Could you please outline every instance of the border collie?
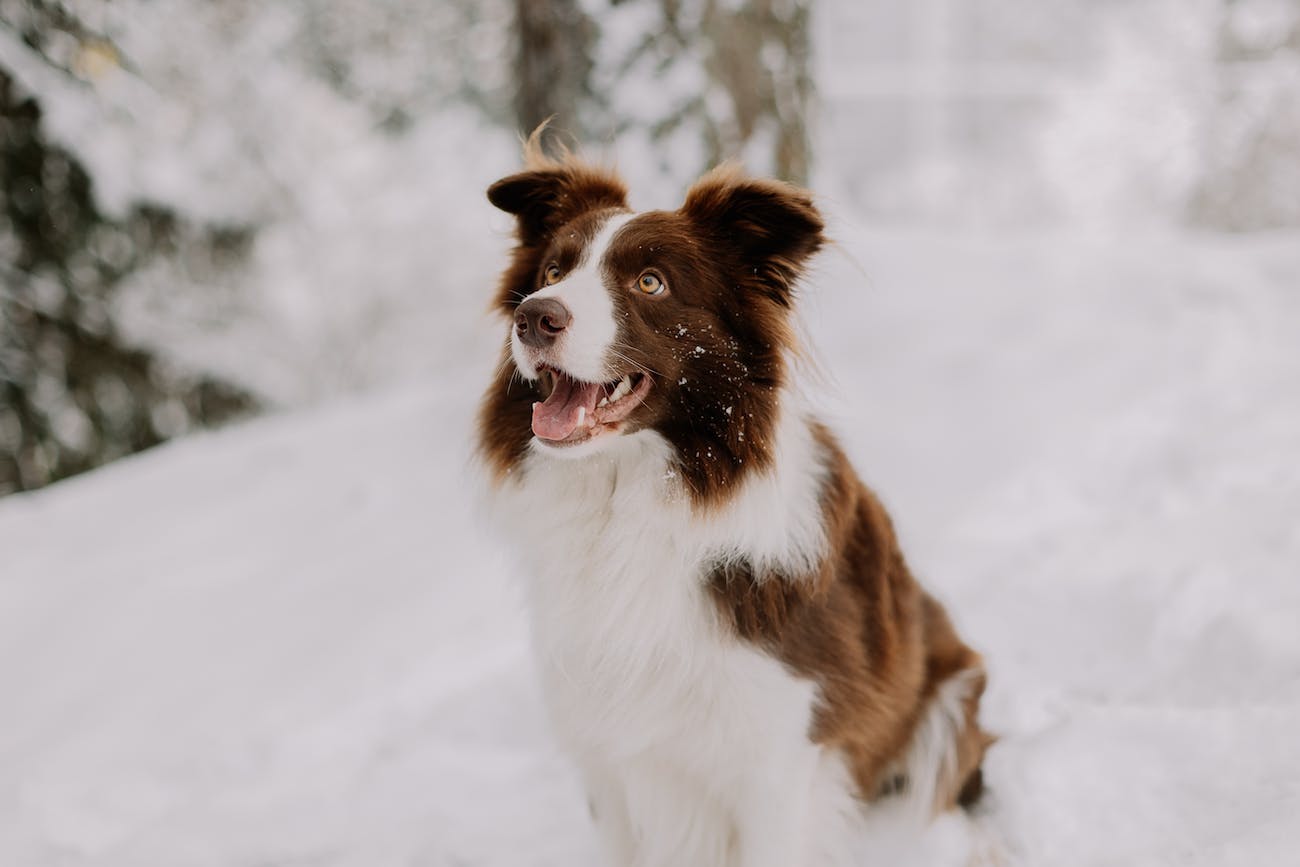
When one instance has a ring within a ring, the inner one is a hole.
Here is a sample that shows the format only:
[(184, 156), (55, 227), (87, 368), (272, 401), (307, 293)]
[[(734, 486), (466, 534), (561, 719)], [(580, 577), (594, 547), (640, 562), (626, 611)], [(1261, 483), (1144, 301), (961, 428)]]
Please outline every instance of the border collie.
[(478, 444), (495, 483), (495, 503), (531, 575), (527, 587), (535, 649), (549, 713), (562, 745), (577, 764), (609, 863), (618, 867), (796, 867), (843, 863), (844, 840), (873, 801), (901, 797), (929, 814), (972, 802), (981, 789), (980, 763), (990, 740), (976, 720), (985, 678), (980, 657), (959, 639), (943, 609), (910, 575), (884, 508), (858, 477), (832, 433), (805, 411), (791, 383), (795, 290), (808, 262), (824, 243), (822, 219), (808, 192), (724, 167), (701, 178), (677, 211), (632, 212), (618, 176), (570, 157), (545, 158), (533, 139), (526, 150), (526, 170), (491, 185), (488, 200), (516, 218), (516, 244), (494, 300), (510, 327), (502, 362), (481, 404)]

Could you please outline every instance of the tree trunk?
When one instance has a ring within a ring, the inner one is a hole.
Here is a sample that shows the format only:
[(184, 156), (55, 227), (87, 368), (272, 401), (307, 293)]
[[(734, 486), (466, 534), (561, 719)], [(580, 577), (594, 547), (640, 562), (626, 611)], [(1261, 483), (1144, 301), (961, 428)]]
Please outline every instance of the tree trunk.
[[(623, 54), (603, 62), (595, 76), (611, 109), (596, 128), (602, 137), (645, 138), (651, 145), (642, 153), (677, 181), (686, 180), (724, 160), (739, 160), (753, 173), (776, 176), (795, 183), (807, 183), (811, 166), (809, 119), (814, 94), (811, 72), (811, 0), (612, 0), (607, 13), (614, 21), (613, 31), (642, 33)], [(660, 25), (648, 31), (643, 23), (647, 8), (656, 9)], [(663, 92), (647, 103), (644, 96), (647, 85)]]
[(769, 161), (769, 166), (754, 168), (772, 172), (783, 179), (800, 184), (807, 182), (811, 159), (807, 127), (812, 88), (810, 65), (809, 0), (752, 0), (736, 6), (711, 0), (704, 5), (703, 30), (708, 43), (706, 68), (711, 80), (721, 85), (729, 97), (731, 114), (705, 115), (714, 144), (712, 161), (753, 153)]
[(590, 80), (593, 65), (591, 50), (596, 33), (595, 25), (582, 10), (577, 0), (515, 0), (515, 83), (514, 113), (521, 132), (528, 133), (545, 121), (553, 117), (553, 124), (548, 136), (566, 133), (579, 140), (586, 133), (584, 104), (593, 98)]

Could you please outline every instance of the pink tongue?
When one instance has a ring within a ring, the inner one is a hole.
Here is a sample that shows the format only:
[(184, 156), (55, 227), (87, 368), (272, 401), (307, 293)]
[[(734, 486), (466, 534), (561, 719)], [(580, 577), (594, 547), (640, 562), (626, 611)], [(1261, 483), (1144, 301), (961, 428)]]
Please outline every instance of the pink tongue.
[(579, 383), (563, 375), (556, 375), (555, 387), (546, 401), (533, 405), (532, 430), (538, 437), (549, 440), (562, 440), (572, 435), (579, 427), (579, 409), (586, 408), (585, 416), (590, 419), (602, 389), (599, 384)]

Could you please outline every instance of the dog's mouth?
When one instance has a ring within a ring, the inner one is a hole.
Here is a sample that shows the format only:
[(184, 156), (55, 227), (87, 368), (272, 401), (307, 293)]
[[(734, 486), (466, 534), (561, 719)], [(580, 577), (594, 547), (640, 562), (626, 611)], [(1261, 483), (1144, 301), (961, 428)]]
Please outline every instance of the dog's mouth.
[(634, 409), (642, 403), (651, 389), (650, 376), (635, 370), (612, 382), (593, 383), (576, 380), (558, 369), (543, 367), (538, 370), (544, 382), (551, 387), (544, 401), (533, 404), (532, 431), (537, 437), (552, 445), (576, 445), (604, 432), (616, 431)]

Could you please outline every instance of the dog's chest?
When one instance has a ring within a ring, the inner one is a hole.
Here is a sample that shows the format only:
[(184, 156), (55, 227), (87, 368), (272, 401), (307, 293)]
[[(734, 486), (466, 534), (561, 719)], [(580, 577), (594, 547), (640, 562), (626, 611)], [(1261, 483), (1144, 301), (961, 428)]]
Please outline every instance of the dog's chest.
[(754, 731), (753, 719), (775, 712), (781, 718), (807, 715), (812, 686), (789, 675), (779, 662), (741, 643), (722, 626), (704, 578), (725, 542), (665, 486), (669, 478), (656, 470), (647, 479), (616, 472), (606, 477), (586, 469), (580, 477), (554, 478), (543, 472), (531, 479), (528, 500), (552, 486), (547, 509), (530, 508), (525, 556), (531, 576), (529, 598), (535, 644), (546, 697), (560, 736), (585, 750), (596, 749), (610, 756), (632, 755), (666, 744), (689, 743), (700, 752), (730, 749), (738, 731)]

